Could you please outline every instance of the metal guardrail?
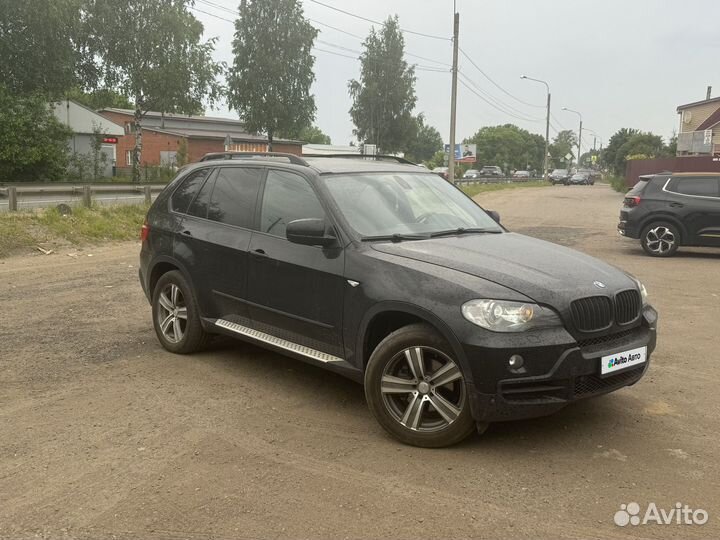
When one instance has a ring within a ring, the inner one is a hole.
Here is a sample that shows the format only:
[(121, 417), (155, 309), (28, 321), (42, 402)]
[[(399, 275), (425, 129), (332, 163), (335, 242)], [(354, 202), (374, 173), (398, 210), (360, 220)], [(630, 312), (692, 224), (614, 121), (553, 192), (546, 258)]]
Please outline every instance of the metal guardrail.
[(479, 184), (502, 183), (522, 183), (538, 181), (542, 181), (543, 177), (535, 178), (523, 178), (501, 177), (482, 177), (480, 178), (462, 178), (455, 181), (456, 184)]
[(87, 207), (91, 206), (95, 195), (107, 194), (143, 196), (146, 204), (150, 204), (153, 196), (163, 190), (167, 184), (145, 184), (141, 185), (133, 184), (29, 184), (6, 185), (0, 188), (0, 198), (7, 198), (8, 204), (8, 211), (17, 211), (19, 202), (26, 201), (32, 202), (33, 198), (45, 196), (56, 197), (47, 206), (64, 202), (61, 196), (69, 196), (70, 202), (80, 199), (82, 205)]

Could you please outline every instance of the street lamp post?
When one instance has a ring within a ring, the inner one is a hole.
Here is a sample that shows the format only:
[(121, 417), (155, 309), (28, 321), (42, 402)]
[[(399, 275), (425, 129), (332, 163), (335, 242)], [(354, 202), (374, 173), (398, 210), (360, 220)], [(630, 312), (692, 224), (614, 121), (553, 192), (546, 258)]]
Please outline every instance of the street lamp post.
[(549, 132), (550, 122), (551, 100), (551, 95), (549, 85), (546, 81), (536, 79), (522, 75), (520, 78), (533, 81), (544, 84), (547, 90), (547, 104), (546, 127), (545, 147), (544, 156), (544, 180), (548, 182), (549, 144)]
[(578, 145), (578, 150), (577, 163), (579, 168), (580, 164), (581, 148), (582, 137), (583, 125), (582, 114), (578, 111), (563, 107), (562, 110), (570, 112), (577, 114), (580, 118), (579, 130)]

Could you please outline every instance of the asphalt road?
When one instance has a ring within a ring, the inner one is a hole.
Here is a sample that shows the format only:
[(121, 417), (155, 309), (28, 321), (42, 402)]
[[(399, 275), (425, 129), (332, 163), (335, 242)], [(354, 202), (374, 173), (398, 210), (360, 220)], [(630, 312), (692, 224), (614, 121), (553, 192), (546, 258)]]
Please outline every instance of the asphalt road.
[[(137, 282), (137, 243), (117, 244), (79, 251), (60, 246), (54, 255), (26, 255), (0, 261), (0, 538), (152, 538), (717, 538), (720, 534), (720, 465), (718, 336), (720, 251), (682, 250), (671, 260), (645, 258), (637, 244), (617, 237), (614, 229), (621, 196), (600, 185), (514, 190), (478, 196), (484, 207), (499, 211), (508, 228), (575, 247), (628, 270), (644, 281), (661, 315), (659, 345), (647, 376), (636, 386), (574, 405), (549, 418), (494, 425), (483, 435), (452, 448), (432, 451), (403, 446), (386, 436), (367, 411), (361, 387), (338, 376), (246, 344), (223, 341), (209, 351), (190, 357), (175, 356), (161, 350), (151, 328), (150, 311)], [(709, 512), (708, 524), (615, 526), (612, 516), (629, 502), (671, 510), (677, 502)]]
[[(76, 196), (72, 195), (38, 194), (39, 195), (28, 196), (18, 200), (18, 209), (23, 210), (53, 207), (61, 203), (67, 204), (71, 206), (79, 206), (82, 202), (81, 194)], [(108, 195), (93, 195), (93, 202), (102, 205), (139, 204), (144, 203), (144, 195), (133, 195), (129, 194), (121, 195), (106, 194)], [(0, 212), (7, 212), (9, 207), (7, 198), (0, 199)], [(157, 194), (153, 193), (152, 199), (154, 200)]]

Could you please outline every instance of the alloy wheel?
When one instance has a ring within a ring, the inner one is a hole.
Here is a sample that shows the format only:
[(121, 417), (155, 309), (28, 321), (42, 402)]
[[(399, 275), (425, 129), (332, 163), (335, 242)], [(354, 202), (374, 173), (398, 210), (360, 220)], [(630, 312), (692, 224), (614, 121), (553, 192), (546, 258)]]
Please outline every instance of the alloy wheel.
[(645, 239), (646, 245), (649, 251), (660, 255), (669, 252), (673, 247), (676, 241), (675, 235), (673, 233), (667, 226), (657, 226), (647, 231)]
[(171, 343), (178, 343), (183, 339), (187, 326), (187, 308), (183, 294), (180, 288), (175, 283), (168, 283), (162, 290), (158, 297), (157, 321), (161, 332), (164, 338)]
[(466, 392), (463, 376), (459, 367), (450, 357), (438, 350), (430, 347), (411, 347), (399, 352), (387, 365), (381, 378), (381, 393), (384, 405), (389, 413), (398, 423), (411, 430), (425, 432), (437, 432), (446, 428), (456, 420), (463, 410), (466, 398)]

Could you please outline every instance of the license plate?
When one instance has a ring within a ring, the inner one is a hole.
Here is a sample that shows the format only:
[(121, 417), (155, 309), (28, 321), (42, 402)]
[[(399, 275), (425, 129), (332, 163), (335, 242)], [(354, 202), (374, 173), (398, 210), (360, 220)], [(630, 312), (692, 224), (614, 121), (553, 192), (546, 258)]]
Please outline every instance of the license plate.
[(647, 346), (634, 349), (601, 357), (601, 374), (606, 375), (621, 371), (627, 368), (639, 365), (647, 361)]

